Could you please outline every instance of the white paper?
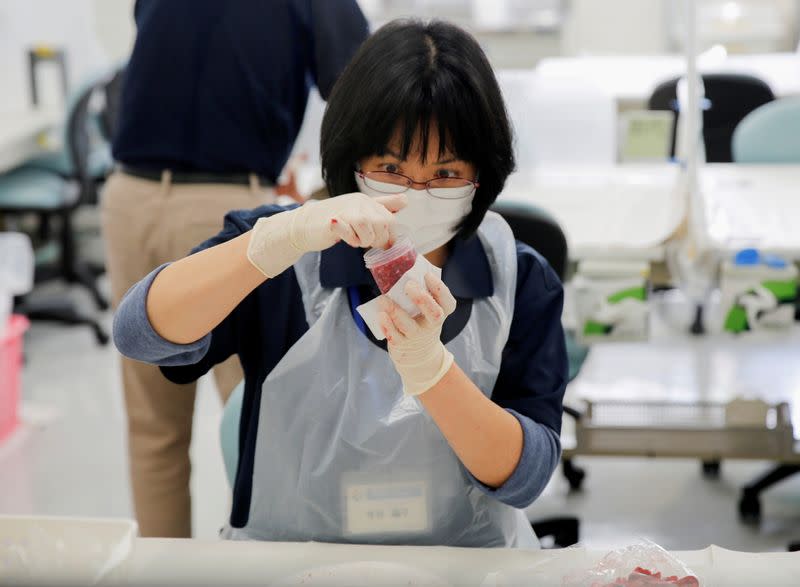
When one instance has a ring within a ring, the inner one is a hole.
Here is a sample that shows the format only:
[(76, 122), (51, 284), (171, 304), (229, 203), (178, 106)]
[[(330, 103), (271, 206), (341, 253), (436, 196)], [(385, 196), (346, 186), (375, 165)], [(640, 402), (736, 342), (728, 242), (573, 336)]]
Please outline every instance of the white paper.
[[(422, 255), (417, 255), (415, 264), (396, 283), (386, 295), (412, 316), (418, 315), (419, 311), (416, 306), (405, 293), (405, 285), (412, 279), (425, 287), (424, 274), (430, 272), (441, 278), (441, 269), (433, 265)], [(380, 312), (379, 303), (380, 298), (378, 297), (356, 308), (373, 335), (378, 340), (383, 340), (385, 337), (380, 327), (378, 316)]]
[(379, 535), (402, 533), (417, 533), (430, 531), (430, 525), (428, 507), (428, 486), (423, 480), (386, 483), (364, 483), (348, 485), (345, 489), (345, 502), (346, 508), (345, 525), (347, 533), (353, 535)]

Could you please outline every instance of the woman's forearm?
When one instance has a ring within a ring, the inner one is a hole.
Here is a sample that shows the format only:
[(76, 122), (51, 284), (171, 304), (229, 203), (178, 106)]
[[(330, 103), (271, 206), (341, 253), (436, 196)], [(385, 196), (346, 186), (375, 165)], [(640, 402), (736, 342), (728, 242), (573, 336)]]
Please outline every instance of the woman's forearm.
[(202, 338), (221, 322), (251, 292), (266, 279), (250, 262), (246, 256), (250, 235), (250, 231), (238, 237), (175, 262), (161, 271), (153, 282), (147, 298), (147, 315), (154, 329), (162, 338), (177, 344), (187, 344)]
[(493, 402), (482, 393), (458, 366), (454, 363), (445, 376), (432, 388), (418, 397), (466, 468), (481, 482), (493, 488), (500, 487), (511, 476), (520, 460), (523, 448), (523, 430), (517, 418)]

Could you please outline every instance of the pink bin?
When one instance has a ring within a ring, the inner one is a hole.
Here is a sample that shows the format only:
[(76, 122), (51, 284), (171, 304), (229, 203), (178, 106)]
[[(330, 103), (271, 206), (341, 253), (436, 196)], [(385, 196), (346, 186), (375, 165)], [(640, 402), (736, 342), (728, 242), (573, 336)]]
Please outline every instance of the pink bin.
[(22, 364), (22, 358), (23, 336), (29, 325), (27, 318), (17, 315), (12, 315), (5, 329), (0, 335), (0, 443), (13, 432), (18, 423), (18, 410), (20, 391), (20, 376)]

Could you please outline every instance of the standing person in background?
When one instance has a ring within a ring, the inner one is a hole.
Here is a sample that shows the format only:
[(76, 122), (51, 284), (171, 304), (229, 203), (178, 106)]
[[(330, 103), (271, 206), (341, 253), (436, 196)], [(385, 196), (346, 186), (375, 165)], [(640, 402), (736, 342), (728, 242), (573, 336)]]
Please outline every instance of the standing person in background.
[[(113, 147), (118, 169), (107, 182), (103, 200), (103, 220), (113, 301), (116, 306), (130, 287), (159, 265), (185, 255), (194, 245), (219, 232), (227, 210), (256, 207), (274, 198), (274, 187), (300, 129), (311, 84), (315, 84), (325, 100), (339, 74), (368, 34), (367, 23), (355, 0), (240, 0), (232, 3), (215, 0), (137, 0), (135, 7), (137, 37), (124, 82), (119, 123)], [(190, 465), (189, 451), (196, 384), (177, 385), (167, 380), (157, 367), (122, 358), (134, 505), (142, 536), (187, 537), (191, 535)], [(219, 365), (214, 374), (223, 402), (243, 375), (237, 358)]]

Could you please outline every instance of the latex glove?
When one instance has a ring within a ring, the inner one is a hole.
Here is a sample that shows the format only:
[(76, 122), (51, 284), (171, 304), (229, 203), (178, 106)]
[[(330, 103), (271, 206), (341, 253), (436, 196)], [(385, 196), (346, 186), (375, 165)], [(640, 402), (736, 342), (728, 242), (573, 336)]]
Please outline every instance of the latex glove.
[(251, 263), (269, 278), (276, 276), (292, 265), (305, 253), (324, 250), (342, 240), (354, 247), (385, 247), (392, 237), (392, 229), (394, 225), (394, 213), (405, 207), (407, 200), (403, 193), (382, 197), (371, 197), (361, 193), (351, 193), (319, 201), (310, 201), (298, 208), (259, 219), (251, 232), (247, 255)]
[(387, 296), (382, 296), (381, 305), (382, 311), (379, 316), (381, 327), (387, 338), (389, 355), (402, 379), (404, 391), (407, 395), (420, 395), (436, 385), (450, 368), (453, 362), (453, 357), (440, 340), (442, 326), (445, 320), (456, 308), (456, 301), (445, 284), (438, 277), (428, 272), (425, 276), (427, 291), (417, 282), (412, 280), (406, 284), (405, 292), (422, 313), (414, 319)]

